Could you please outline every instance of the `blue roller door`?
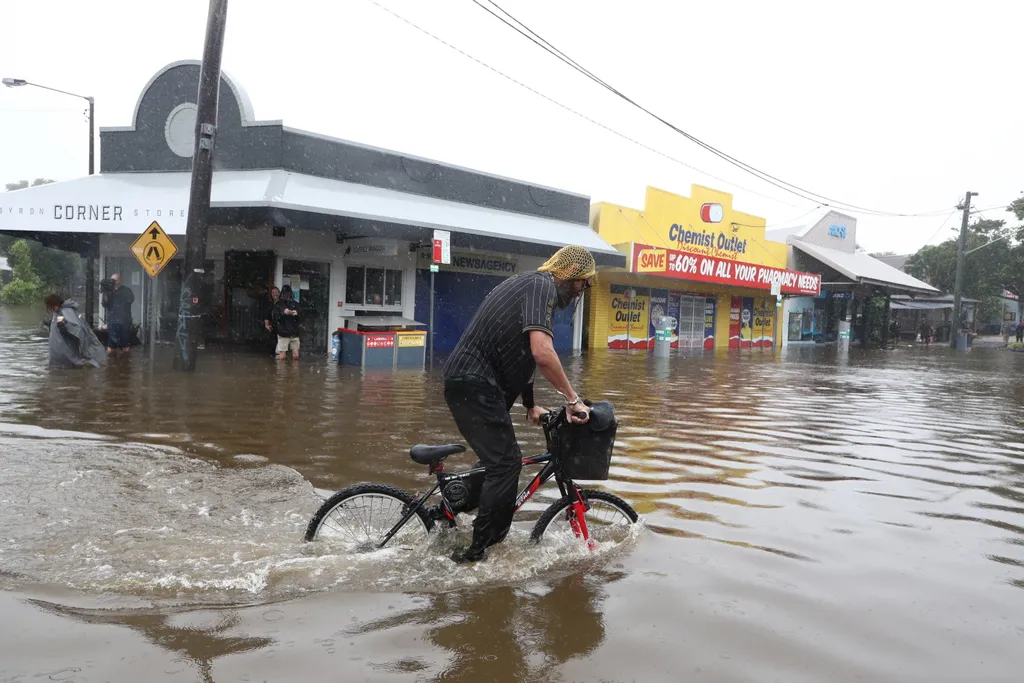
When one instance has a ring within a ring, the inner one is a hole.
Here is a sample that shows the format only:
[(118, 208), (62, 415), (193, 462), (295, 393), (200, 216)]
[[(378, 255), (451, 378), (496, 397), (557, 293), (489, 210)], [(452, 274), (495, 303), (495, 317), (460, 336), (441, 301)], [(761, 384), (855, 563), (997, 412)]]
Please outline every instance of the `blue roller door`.
[[(435, 333), (434, 346), (435, 352), (443, 353), (452, 350), (486, 295), (506, 278), (498, 276), (462, 273), (440, 272), (435, 275), (435, 306), (434, 315)], [(415, 314), (416, 320), (425, 323), (429, 322), (430, 274), (428, 270), (416, 269), (416, 297)], [(554, 329), (556, 350), (563, 352), (570, 351), (572, 346), (572, 310), (556, 311)]]

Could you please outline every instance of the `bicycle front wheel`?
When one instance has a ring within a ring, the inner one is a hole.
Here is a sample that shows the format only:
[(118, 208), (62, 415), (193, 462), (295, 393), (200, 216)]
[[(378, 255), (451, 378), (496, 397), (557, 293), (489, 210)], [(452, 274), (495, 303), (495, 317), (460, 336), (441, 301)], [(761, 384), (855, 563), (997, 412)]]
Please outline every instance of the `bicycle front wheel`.
[[(630, 526), (638, 521), (638, 516), (634, 509), (621, 498), (611, 493), (597, 490), (583, 489), (581, 493), (588, 506), (585, 519), (590, 537), (597, 542), (623, 540), (628, 532)], [(574, 513), (572, 506), (575, 497), (571, 496), (560, 499), (549, 506), (537, 521), (531, 534), (531, 539), (536, 542), (553, 539), (558, 541), (573, 540), (577, 538), (570, 522)]]
[[(309, 522), (305, 536), (305, 541), (328, 540), (351, 546), (357, 550), (375, 550), (386, 536), (416, 502), (412, 496), (398, 488), (381, 484), (364, 483), (347, 487), (337, 492), (323, 503)], [(434, 524), (421, 506), (388, 543), (409, 544), (423, 542)]]

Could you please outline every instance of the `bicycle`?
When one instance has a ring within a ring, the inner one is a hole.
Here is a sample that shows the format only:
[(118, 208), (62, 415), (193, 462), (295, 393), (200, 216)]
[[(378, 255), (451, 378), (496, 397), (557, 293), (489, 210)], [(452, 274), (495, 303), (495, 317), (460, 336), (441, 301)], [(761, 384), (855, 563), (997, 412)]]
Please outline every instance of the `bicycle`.
[[(584, 425), (569, 423), (565, 408), (541, 417), (548, 451), (535, 456), (522, 458), (522, 465), (542, 467), (515, 500), (515, 511), (519, 510), (543, 484), (554, 478), (562, 496), (542, 513), (531, 531), (531, 541), (540, 542), (546, 535), (581, 541), (591, 550), (596, 547), (595, 536), (614, 535), (616, 529), (624, 529), (638, 521), (638, 515), (628, 503), (610, 492), (580, 488), (573, 479), (607, 479), (617, 424), (611, 404), (603, 401), (591, 405), (591, 421)], [(325, 501), (310, 520), (305, 535), (305, 541), (314, 541), (323, 535), (335, 535), (353, 543), (356, 549), (365, 551), (383, 548), (396, 537), (411, 542), (428, 535), (439, 522), (455, 528), (458, 514), (475, 510), (485, 471), (481, 466), (460, 472), (444, 473), (444, 459), (467, 450), (463, 444), (417, 445), (410, 450), (411, 460), (427, 467), (430, 475), (437, 477), (434, 486), (419, 498), (390, 485), (375, 483), (360, 483), (341, 489)], [(440, 490), (441, 501), (427, 508), (426, 502)]]

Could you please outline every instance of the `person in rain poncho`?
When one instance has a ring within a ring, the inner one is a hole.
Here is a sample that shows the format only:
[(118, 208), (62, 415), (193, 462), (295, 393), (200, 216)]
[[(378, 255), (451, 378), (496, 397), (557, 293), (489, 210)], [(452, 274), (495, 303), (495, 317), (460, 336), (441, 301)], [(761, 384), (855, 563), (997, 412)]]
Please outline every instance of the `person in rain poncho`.
[(50, 366), (68, 367), (98, 366), (105, 361), (105, 349), (92, 330), (79, 315), (77, 303), (71, 300), (63, 300), (58, 294), (50, 294), (43, 300), (51, 316), (49, 331), (49, 344)]

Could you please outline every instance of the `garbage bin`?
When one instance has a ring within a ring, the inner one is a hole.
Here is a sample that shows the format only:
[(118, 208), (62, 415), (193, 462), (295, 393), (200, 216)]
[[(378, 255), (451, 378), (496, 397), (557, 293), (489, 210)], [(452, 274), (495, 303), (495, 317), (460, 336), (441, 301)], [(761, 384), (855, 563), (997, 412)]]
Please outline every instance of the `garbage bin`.
[(341, 342), (340, 332), (336, 331), (332, 333), (332, 336), (330, 354), (331, 359), (338, 361), (340, 356)]
[(675, 330), (677, 322), (675, 318), (667, 316), (661, 316), (655, 323), (655, 336), (654, 353), (655, 357), (668, 357), (671, 351), (672, 335)]
[(966, 351), (970, 348), (971, 344), (970, 336), (968, 332), (964, 331), (958, 334), (956, 347), (958, 351)]

